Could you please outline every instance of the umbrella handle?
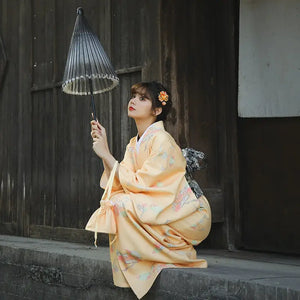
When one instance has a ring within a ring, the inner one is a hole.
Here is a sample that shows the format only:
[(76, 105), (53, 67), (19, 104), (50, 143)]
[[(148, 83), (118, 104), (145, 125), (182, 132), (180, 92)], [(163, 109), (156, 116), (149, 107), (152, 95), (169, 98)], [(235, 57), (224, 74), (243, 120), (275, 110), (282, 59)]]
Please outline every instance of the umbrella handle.
[(91, 104), (93, 112), (93, 117), (95, 121), (97, 121), (96, 112), (94, 98), (93, 92), (92, 81), (93, 80), (89, 79), (90, 90), (91, 96)]

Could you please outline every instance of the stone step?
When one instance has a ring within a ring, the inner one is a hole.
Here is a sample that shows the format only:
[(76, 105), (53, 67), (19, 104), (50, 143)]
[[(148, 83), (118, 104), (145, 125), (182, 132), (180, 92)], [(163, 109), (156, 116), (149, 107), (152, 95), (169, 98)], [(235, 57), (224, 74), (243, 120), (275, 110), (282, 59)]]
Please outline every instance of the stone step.
[[(0, 235), (0, 299), (98, 299), (136, 299), (134, 293), (128, 288), (118, 288), (113, 285), (108, 247), (97, 247), (56, 241)], [(300, 299), (300, 259), (296, 257), (291, 257), (245, 252), (230, 252), (223, 250), (199, 250), (198, 255), (208, 260), (209, 267), (205, 269), (164, 269), (149, 292), (143, 299), (173, 299), (247, 299), (251, 300), (262, 299)]]

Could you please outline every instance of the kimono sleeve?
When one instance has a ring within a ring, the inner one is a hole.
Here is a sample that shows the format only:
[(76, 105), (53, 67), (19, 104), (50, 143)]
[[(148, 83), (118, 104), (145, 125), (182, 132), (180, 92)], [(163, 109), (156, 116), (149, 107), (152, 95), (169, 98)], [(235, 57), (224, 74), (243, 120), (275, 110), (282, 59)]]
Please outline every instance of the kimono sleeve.
[[(100, 180), (100, 187), (105, 190), (109, 177), (106, 170), (104, 169), (103, 173)], [(119, 179), (115, 175), (112, 187), (112, 192), (118, 191), (123, 189), (121, 184), (120, 183)]]
[(175, 142), (172, 137), (166, 134), (161, 134), (154, 137), (148, 147), (149, 155), (144, 162), (141, 168), (135, 171), (126, 164), (126, 158), (120, 163), (119, 172), (119, 176), (120, 182), (125, 192), (130, 193), (149, 193), (158, 191), (170, 194), (174, 194), (174, 184), (182, 179), (185, 173), (186, 161), (182, 154), (181, 150)]

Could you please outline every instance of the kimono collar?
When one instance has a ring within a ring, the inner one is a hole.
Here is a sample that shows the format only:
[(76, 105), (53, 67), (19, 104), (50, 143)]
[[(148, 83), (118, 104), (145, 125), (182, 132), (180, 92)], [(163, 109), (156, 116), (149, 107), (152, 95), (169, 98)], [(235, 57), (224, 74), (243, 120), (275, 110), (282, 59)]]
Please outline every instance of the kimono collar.
[(164, 126), (163, 121), (158, 121), (153, 123), (149, 126), (147, 128), (139, 139), (138, 141), (138, 135), (137, 133), (136, 140), (136, 150), (138, 151), (141, 143), (145, 136), (152, 132), (156, 130), (164, 130)]

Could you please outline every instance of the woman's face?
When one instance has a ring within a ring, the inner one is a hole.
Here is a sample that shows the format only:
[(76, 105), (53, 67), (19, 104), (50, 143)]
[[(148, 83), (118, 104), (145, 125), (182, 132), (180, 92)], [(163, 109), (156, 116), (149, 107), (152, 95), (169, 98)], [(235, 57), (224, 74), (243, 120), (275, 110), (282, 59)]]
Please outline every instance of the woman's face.
[(152, 109), (152, 101), (145, 96), (138, 93), (134, 93), (136, 94), (133, 94), (128, 104), (128, 116), (136, 120), (137, 119), (147, 119), (155, 117), (155, 115)]

